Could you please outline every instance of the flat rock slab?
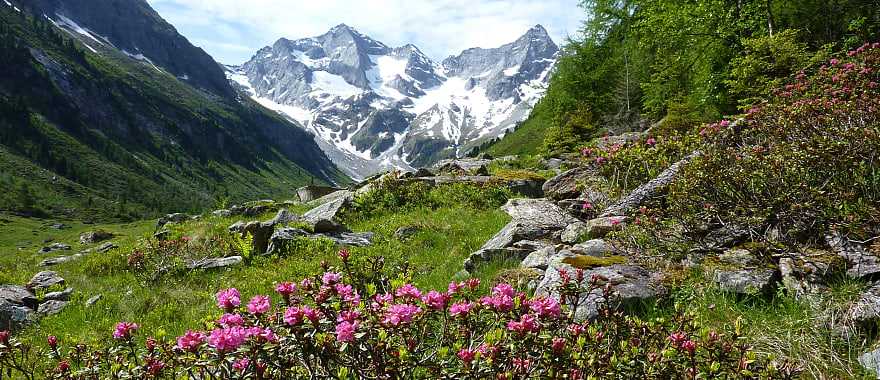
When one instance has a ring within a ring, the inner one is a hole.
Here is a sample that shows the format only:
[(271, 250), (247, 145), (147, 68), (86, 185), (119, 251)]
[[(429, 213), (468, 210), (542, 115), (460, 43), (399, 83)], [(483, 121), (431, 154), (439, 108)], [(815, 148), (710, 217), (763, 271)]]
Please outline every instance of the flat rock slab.
[(578, 242), (581, 238), (589, 233), (589, 225), (583, 222), (578, 221), (568, 225), (562, 232), (561, 239), (563, 243), (574, 244)]
[(43, 271), (34, 275), (31, 280), (27, 283), (25, 287), (31, 290), (45, 289), (57, 285), (64, 285), (65, 280), (54, 271)]
[[(631, 265), (613, 265), (584, 270), (585, 279), (579, 299), (569, 305), (574, 311), (575, 320), (589, 320), (597, 317), (599, 309), (605, 304), (613, 308), (617, 308), (632, 304), (657, 298), (665, 294), (666, 290), (661, 284), (659, 275), (650, 272), (642, 267)], [(544, 278), (537, 287), (536, 294), (548, 296), (559, 297), (557, 290), (558, 286), (562, 283), (560, 271), (566, 271), (574, 278), (577, 268), (564, 263), (560, 260), (552, 263), (545, 272)], [(606, 299), (602, 288), (606, 285), (610, 286), (612, 298)], [(595, 276), (598, 280), (597, 288), (591, 289), (588, 282)]]
[(61, 243), (55, 243), (48, 246), (42, 248), (37, 252), (40, 253), (49, 253), (58, 251), (62, 251), (71, 250), (71, 246), (67, 244)]
[(296, 190), (298, 198), (302, 202), (310, 202), (332, 193), (344, 189), (339, 189), (334, 187), (310, 185), (311, 186), (307, 186), (301, 187)]
[(343, 207), (349, 203), (353, 198), (353, 193), (348, 191), (340, 192), (336, 198), (309, 211), (302, 216), (302, 220), (312, 226), (315, 233), (335, 232), (344, 231), (345, 227), (340, 224), (337, 219), (337, 215)]
[(101, 230), (93, 231), (86, 232), (81, 234), (79, 240), (81, 244), (85, 245), (94, 244), (103, 241), (111, 239), (115, 236), (113, 233)]
[(34, 309), (36, 308), (39, 302), (35, 295), (25, 287), (16, 285), (0, 285), (0, 302), (4, 302), (9, 304), (22, 306)]
[(570, 224), (577, 222), (577, 219), (567, 213), (548, 199), (511, 199), (501, 208), (506, 212), (515, 220), (519, 221), (524, 224), (531, 225), (550, 230), (562, 230)]
[(448, 159), (439, 161), (431, 167), (432, 171), (439, 173), (448, 173), (475, 172), (484, 171), (486, 168), (492, 161), (487, 159)]
[(75, 254), (73, 255), (47, 259), (43, 260), (40, 264), (40, 266), (46, 267), (60, 264), (78, 259), (82, 257), (82, 254)]
[(583, 189), (580, 188), (585, 181), (598, 175), (595, 169), (584, 166), (568, 170), (545, 182), (542, 186), (544, 196), (557, 200), (571, 199), (579, 197)]
[(274, 232), (270, 240), (269, 248), (265, 254), (271, 254), (275, 253), (287, 245), (288, 242), (297, 238), (317, 239), (326, 238), (341, 246), (355, 246), (359, 247), (371, 245), (373, 240), (374, 234), (371, 232), (341, 232), (319, 233), (310, 233), (304, 230), (296, 228), (283, 228)]
[(189, 270), (201, 269), (210, 269), (223, 268), (233, 266), (240, 264), (243, 260), (243, 256), (229, 256), (231, 257), (215, 258), (209, 258), (193, 262), (186, 266)]
[(601, 239), (594, 239), (573, 245), (570, 249), (572, 252), (583, 255), (597, 257), (604, 257), (613, 255), (617, 253), (617, 251), (614, 246)]
[(623, 216), (610, 216), (608, 217), (604, 217), (593, 219), (587, 222), (583, 229), (585, 231), (585, 235), (591, 238), (600, 238), (604, 237), (610, 233), (621, 230), (626, 224), (627, 218)]
[(770, 292), (777, 279), (777, 273), (774, 269), (760, 268), (753, 269), (714, 270), (713, 280), (724, 291), (740, 294), (747, 294), (751, 295), (764, 294)]
[(54, 300), (50, 300), (40, 304), (40, 305), (36, 313), (41, 316), (47, 316), (57, 314), (61, 312), (69, 303), (68, 301)]

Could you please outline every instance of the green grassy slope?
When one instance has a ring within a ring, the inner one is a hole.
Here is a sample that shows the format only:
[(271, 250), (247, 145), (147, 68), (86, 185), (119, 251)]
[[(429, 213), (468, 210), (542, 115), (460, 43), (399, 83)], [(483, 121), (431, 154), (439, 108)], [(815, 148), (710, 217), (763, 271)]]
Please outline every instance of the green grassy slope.
[[(96, 46), (100, 53), (95, 53), (46, 21), (37, 21), (8, 7), (0, 7), (0, 37), (3, 53), (0, 62), (6, 69), (0, 75), (0, 161), (0, 182), (19, 192), (0, 195), (0, 211), (33, 211), (68, 217), (114, 219), (202, 209), (226, 200), (235, 202), (270, 197), (288, 197), (293, 188), (308, 183), (343, 182), (347, 180), (330, 162), (306, 132), (247, 99), (229, 100), (195, 89), (146, 62), (134, 60), (109, 46)], [(31, 198), (33, 205), (21, 204), (24, 198)], [(30, 173), (41, 173), (30, 179)]]

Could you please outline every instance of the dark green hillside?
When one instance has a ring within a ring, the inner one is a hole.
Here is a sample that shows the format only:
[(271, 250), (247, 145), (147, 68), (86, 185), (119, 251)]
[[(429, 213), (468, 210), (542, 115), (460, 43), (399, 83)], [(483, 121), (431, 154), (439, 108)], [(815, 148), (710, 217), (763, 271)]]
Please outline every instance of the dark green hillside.
[[(292, 188), (314, 181), (322, 183), (344, 181), (342, 174), (333, 166), (307, 133), (251, 101), (227, 99), (194, 88), (149, 63), (135, 60), (108, 45), (85, 46), (49, 22), (0, 6), (0, 66), (0, 133), (0, 184), (15, 191), (0, 193), (0, 209), (14, 212), (61, 214), (70, 217), (125, 218), (165, 212), (203, 209), (219, 202), (290, 196)], [(96, 55), (88, 48), (100, 49)]]

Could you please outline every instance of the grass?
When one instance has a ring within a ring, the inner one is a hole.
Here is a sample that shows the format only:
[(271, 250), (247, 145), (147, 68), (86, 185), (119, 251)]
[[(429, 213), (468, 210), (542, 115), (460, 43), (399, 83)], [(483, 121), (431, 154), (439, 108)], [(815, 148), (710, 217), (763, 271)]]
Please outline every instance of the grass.
[[(119, 238), (113, 240), (121, 247), (106, 254), (94, 254), (52, 268), (67, 280), (67, 284), (75, 289), (72, 303), (60, 314), (45, 318), (22, 333), (25, 338), (40, 343), (51, 333), (68, 342), (78, 341), (93, 342), (106, 338), (117, 321), (133, 321), (141, 324), (145, 335), (170, 338), (182, 333), (188, 328), (197, 328), (218, 315), (219, 311), (214, 305), (214, 295), (219, 288), (237, 287), (246, 299), (253, 295), (270, 293), (277, 282), (300, 279), (320, 271), (320, 262), (338, 263), (335, 246), (320, 241), (302, 245), (285, 257), (256, 258), (249, 264), (221, 270), (199, 271), (165, 277), (155, 283), (143, 283), (127, 267), (126, 258), (138, 239), (153, 234), (154, 221), (144, 221), (127, 224), (92, 225), (70, 222), (71, 228), (60, 231), (50, 229), (49, 224), (56, 222), (14, 217), (2, 217), (7, 221), (0, 226), (0, 283), (24, 283), (40, 269), (37, 265), (45, 256), (35, 253), (43, 240), (69, 243), (78, 250), (78, 235), (86, 230), (103, 229), (119, 234)], [(509, 221), (509, 216), (498, 210), (482, 210), (459, 207), (445, 207), (435, 210), (420, 208), (397, 212), (387, 212), (354, 222), (350, 227), (353, 231), (372, 231), (376, 233), (375, 244), (369, 247), (350, 249), (354, 257), (384, 256), (389, 266), (409, 262), (417, 285), (424, 288), (445, 289), (448, 283), (462, 268), (462, 262)], [(173, 235), (198, 235), (212, 229), (221, 230), (240, 218), (205, 217), (173, 228)], [(394, 236), (399, 227), (417, 225), (422, 228), (403, 243)], [(98, 293), (104, 297), (93, 307), (86, 306), (85, 301)], [(480, 274), (486, 282), (491, 282), (494, 272), (486, 271)], [(258, 219), (270, 219), (271, 212)], [(24, 250), (16, 251), (15, 246), (24, 246)]]
[(542, 117), (533, 113), (531, 117), (524, 122), (519, 127), (503, 136), (502, 138), (487, 148), (486, 152), (498, 157), (509, 155), (530, 155), (538, 153), (546, 135), (546, 129), (549, 123)]

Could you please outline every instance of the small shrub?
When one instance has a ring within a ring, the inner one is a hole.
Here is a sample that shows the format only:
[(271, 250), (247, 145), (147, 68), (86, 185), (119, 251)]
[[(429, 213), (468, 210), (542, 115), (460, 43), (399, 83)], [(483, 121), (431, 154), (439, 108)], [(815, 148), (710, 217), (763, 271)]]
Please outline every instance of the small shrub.
[(478, 209), (495, 209), (504, 204), (512, 195), (508, 189), (498, 184), (490, 184), (481, 185), (462, 183), (446, 184), (434, 187), (418, 181), (409, 182), (390, 179), (377, 183), (375, 188), (359, 196), (354, 200), (353, 205), (346, 213), (345, 218), (365, 218), (386, 212), (420, 208), (437, 209), (443, 207), (466, 207)]

